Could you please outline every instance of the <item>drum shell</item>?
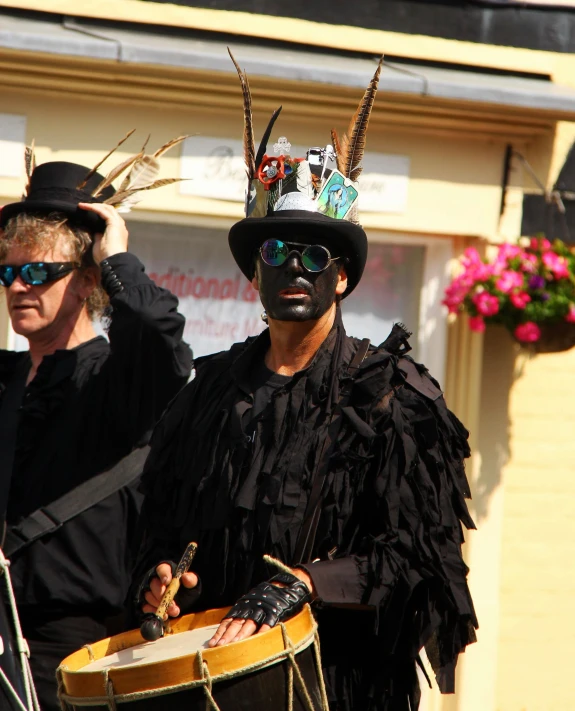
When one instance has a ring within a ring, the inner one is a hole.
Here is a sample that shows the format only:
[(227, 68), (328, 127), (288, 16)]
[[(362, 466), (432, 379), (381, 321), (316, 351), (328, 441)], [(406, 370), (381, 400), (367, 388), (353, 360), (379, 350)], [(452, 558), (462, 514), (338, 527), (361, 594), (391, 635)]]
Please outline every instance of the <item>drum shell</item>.
[[(226, 681), (215, 682), (212, 690), (213, 698), (221, 711), (288, 711), (288, 662), (284, 661), (264, 669)], [(129, 711), (176, 711), (180, 709), (188, 711), (206, 711), (207, 706), (204, 691), (200, 687), (127, 702), (116, 701), (117, 707)], [(297, 656), (297, 662), (313, 704), (315, 711), (323, 711), (320, 688), (318, 682), (313, 649), (309, 647)], [(304, 699), (296, 682), (294, 689), (293, 711), (309, 711)], [(96, 711), (109, 711), (109, 704), (89, 706)], [(73, 709), (85, 708), (75, 703)]]
[[(288, 710), (289, 689), (293, 677), (293, 711), (310, 711), (304, 696), (308, 694), (315, 711), (322, 711), (321, 673), (314, 647), (317, 642), (315, 622), (307, 606), (298, 616), (287, 622), (283, 630), (279, 627), (241, 642), (179, 657), (168, 663), (147, 663), (131, 669), (127, 667), (109, 668), (108, 693), (113, 693), (115, 704), (129, 711), (158, 711), (183, 708), (193, 711), (205, 711), (207, 700), (201, 665), (212, 675), (211, 695), (221, 711), (277, 711)], [(63, 704), (63, 709), (80, 709), (86, 707), (105, 710), (110, 708), (104, 694), (104, 682), (101, 674), (81, 670), (88, 663), (84, 649), (65, 659), (58, 672), (68, 705)], [(109, 654), (120, 649), (128, 649), (143, 641), (138, 632), (130, 632), (95, 644), (89, 651), (97, 659), (104, 658)], [(209, 625), (222, 619), (227, 609), (208, 611), (183, 617), (174, 624), (175, 633)], [(286, 640), (295, 647), (294, 659), (297, 665), (295, 674), (285, 649)], [(305, 692), (298, 681), (298, 670), (304, 680)], [(277, 657), (278, 651), (284, 657), (268, 663), (267, 658)]]

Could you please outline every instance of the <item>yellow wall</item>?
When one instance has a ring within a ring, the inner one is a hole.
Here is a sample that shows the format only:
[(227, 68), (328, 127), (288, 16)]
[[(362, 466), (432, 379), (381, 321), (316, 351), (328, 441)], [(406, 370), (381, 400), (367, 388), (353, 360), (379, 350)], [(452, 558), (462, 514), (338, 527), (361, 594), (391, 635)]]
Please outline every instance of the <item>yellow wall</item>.
[[(509, 461), (504, 471), (504, 516), (502, 541), (499, 667), (497, 690), (497, 708), (503, 711), (560, 711), (575, 708), (575, 692), (571, 671), (571, 654), (575, 640), (575, 618), (573, 614), (573, 601), (575, 597), (575, 519), (573, 515), (575, 492), (575, 393), (572, 376), (575, 365), (575, 351), (564, 354), (541, 355), (526, 361), (519, 355), (519, 370), (510, 393), (508, 440)], [(511, 338), (502, 333), (498, 345), (500, 351), (509, 352)]]
[[(493, 708), (499, 711), (556, 711), (575, 708), (575, 688), (572, 683), (570, 652), (575, 641), (575, 620), (571, 611), (575, 590), (572, 561), (575, 550), (575, 519), (571, 511), (575, 491), (575, 387), (572, 376), (575, 365), (575, 350), (564, 353), (539, 355), (528, 358), (502, 328), (489, 328), (485, 336), (479, 433), (479, 453), (481, 465), (475, 489), (478, 509), (486, 515), (478, 517), (482, 532), (497, 529), (498, 536), (490, 538), (494, 578), (498, 587), (497, 607), (486, 620), (488, 630), (497, 630), (496, 684), (493, 690)], [(553, 136), (540, 137), (526, 146), (525, 154), (539, 177), (548, 187), (552, 186), (575, 137), (575, 124), (560, 122)], [(575, 56), (559, 56), (557, 80), (575, 87)], [(533, 189), (533, 182), (523, 173), (525, 188)]]

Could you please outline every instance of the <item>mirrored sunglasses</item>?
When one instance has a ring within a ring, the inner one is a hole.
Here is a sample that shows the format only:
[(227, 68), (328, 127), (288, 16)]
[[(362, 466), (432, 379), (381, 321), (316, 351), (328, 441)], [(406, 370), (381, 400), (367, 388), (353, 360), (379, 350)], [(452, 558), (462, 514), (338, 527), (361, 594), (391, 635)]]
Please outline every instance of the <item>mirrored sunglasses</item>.
[(8, 265), (4, 264), (0, 265), (0, 284), (5, 287), (10, 287), (14, 282), (19, 275), (25, 283), (35, 286), (40, 285), (59, 280), (78, 267), (74, 262), (47, 263), (45, 262), (33, 262), (20, 265)]
[[(263, 261), (268, 265), (274, 267), (278, 267), (285, 263), (289, 256), (294, 252), (298, 255), (304, 267), (307, 271), (316, 273), (324, 271), (332, 262), (341, 257), (332, 257), (328, 249), (320, 245), (306, 245), (292, 242), (288, 243), (275, 239), (265, 240), (260, 249), (260, 254)], [(293, 249), (293, 247), (304, 247), (304, 250)]]

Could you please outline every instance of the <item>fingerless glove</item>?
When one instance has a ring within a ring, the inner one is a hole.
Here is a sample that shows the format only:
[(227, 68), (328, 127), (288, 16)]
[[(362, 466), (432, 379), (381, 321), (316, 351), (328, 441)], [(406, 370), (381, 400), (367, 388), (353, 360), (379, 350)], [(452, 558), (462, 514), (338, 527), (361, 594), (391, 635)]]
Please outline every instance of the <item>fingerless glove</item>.
[[(259, 625), (266, 624), (272, 627), (279, 622), (289, 619), (301, 611), (305, 603), (311, 600), (311, 594), (306, 584), (295, 576), (287, 573), (280, 573), (267, 582), (262, 582), (237, 601), (226, 616), (228, 618), (251, 619)], [(274, 586), (275, 582), (282, 583), (285, 587)]]

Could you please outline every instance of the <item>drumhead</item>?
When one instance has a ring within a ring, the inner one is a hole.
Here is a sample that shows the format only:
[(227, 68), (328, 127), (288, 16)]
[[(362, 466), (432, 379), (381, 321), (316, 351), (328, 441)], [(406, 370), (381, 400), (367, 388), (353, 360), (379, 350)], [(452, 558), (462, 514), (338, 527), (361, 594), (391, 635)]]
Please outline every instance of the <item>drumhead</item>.
[(117, 698), (131, 698), (131, 695), (146, 693), (158, 694), (203, 681), (206, 667), (214, 684), (220, 678), (243, 673), (244, 669), (278, 663), (285, 657), (287, 638), (296, 655), (314, 643), (317, 626), (308, 604), (302, 611), (283, 625), (279, 625), (264, 633), (220, 647), (208, 648), (207, 643), (230, 608), (209, 610), (184, 616), (171, 622), (172, 633), (154, 642), (145, 642), (138, 629), (87, 645), (63, 660), (58, 670), (64, 696), (71, 705), (82, 706), (81, 699), (89, 700), (89, 706), (95, 698), (105, 698), (111, 684)]
[(114, 668), (135, 666), (145, 664), (154, 664), (158, 662), (176, 658), (202, 650), (208, 649), (208, 642), (218, 628), (217, 624), (182, 632), (178, 634), (169, 634), (154, 642), (146, 642), (127, 649), (120, 650), (102, 658), (91, 662), (83, 668), (83, 672), (94, 672)]

